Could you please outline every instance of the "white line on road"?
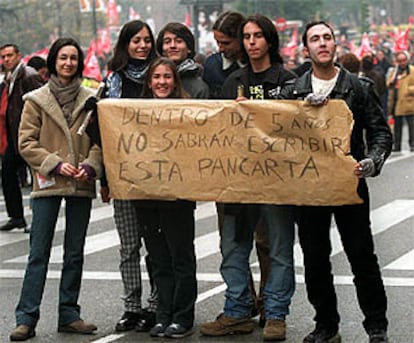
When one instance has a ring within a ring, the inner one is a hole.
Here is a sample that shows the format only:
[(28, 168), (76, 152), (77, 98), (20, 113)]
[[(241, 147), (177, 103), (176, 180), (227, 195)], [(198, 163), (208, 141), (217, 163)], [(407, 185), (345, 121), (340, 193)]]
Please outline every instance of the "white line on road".
[[(117, 281), (121, 281), (121, 277), (119, 272), (86, 271), (84, 271), (82, 277), (83, 280), (94, 280)], [(414, 277), (383, 277), (385, 286), (414, 287)], [(0, 269), (0, 279), (21, 279), (24, 275), (24, 270), (20, 269)], [(224, 281), (219, 273), (197, 273), (197, 279), (198, 281), (219, 283)], [(225, 290), (225, 285), (221, 284), (215, 288), (199, 295), (197, 302), (200, 302), (208, 298), (207, 294), (215, 295)], [(334, 281), (336, 285), (353, 285), (353, 276), (339, 276), (334, 276)], [(47, 277), (49, 279), (59, 280), (60, 278), (61, 272), (56, 270), (50, 271), (49, 269)], [(296, 274), (296, 281), (299, 285), (304, 283), (304, 278), (302, 274)], [(259, 282), (260, 278), (260, 273), (254, 273), (253, 277), (256, 282)], [(142, 272), (142, 280), (149, 280), (147, 272)]]

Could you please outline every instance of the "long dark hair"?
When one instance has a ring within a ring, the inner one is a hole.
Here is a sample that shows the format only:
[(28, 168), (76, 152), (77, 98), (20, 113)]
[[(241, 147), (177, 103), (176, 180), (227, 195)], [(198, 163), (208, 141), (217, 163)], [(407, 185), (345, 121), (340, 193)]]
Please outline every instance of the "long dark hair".
[(171, 70), (173, 74), (175, 87), (173, 93), (168, 98), (189, 98), (188, 94), (184, 90), (182, 86), (181, 81), (179, 77), (175, 63), (171, 60), (165, 57), (158, 57), (151, 62), (147, 73), (145, 79), (141, 96), (144, 98), (153, 98), (154, 96), (152, 90), (149, 86), (153, 74), (156, 68), (161, 65), (165, 65)]
[(151, 59), (156, 56), (155, 47), (155, 42), (153, 34), (148, 24), (140, 20), (133, 20), (128, 22), (123, 26), (121, 30), (116, 44), (114, 50), (114, 55), (112, 59), (108, 62), (108, 66), (110, 70), (115, 71), (119, 71), (125, 68), (128, 64), (129, 55), (128, 54), (128, 46), (133, 36), (139, 32), (144, 28), (148, 30), (151, 42), (151, 50), (148, 59), (152, 60)]
[(63, 47), (68, 46), (74, 46), (78, 53), (78, 65), (77, 70), (75, 76), (82, 77), (84, 66), (84, 54), (77, 41), (72, 38), (68, 37), (63, 37), (58, 39), (50, 46), (49, 53), (47, 57), (47, 67), (50, 75), (57, 75), (56, 66), (56, 62), (58, 53)]
[(231, 38), (238, 38), (240, 33), (240, 26), (245, 22), (245, 17), (241, 13), (229, 11), (225, 11), (217, 19), (212, 27), (213, 32), (215, 30), (220, 32)]
[(247, 62), (249, 61), (248, 55), (244, 47), (243, 40), (243, 30), (245, 25), (250, 22), (254, 23), (260, 27), (263, 33), (264, 37), (266, 41), (269, 45), (269, 54), (270, 60), (272, 64), (283, 63), (283, 60), (280, 54), (279, 47), (279, 38), (278, 33), (275, 26), (270, 19), (265, 16), (258, 14), (249, 16), (241, 27), (240, 38), (241, 36), (241, 44), (243, 60)]

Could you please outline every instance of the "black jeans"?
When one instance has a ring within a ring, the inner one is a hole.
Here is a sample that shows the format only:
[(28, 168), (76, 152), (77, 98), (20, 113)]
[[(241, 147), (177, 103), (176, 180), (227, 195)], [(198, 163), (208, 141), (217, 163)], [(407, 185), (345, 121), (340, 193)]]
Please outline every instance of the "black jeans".
[(340, 319), (337, 307), (337, 302), (330, 262), (331, 244), (329, 234), (332, 214), (334, 216), (341, 238), (345, 252), (350, 263), (354, 278), (358, 301), (365, 318), (363, 324), (366, 331), (374, 329), (386, 329), (388, 324), (386, 317), (387, 301), (384, 287), (375, 253), (369, 218), (369, 201), (368, 192), (365, 180), (361, 180), (359, 189), (362, 194), (364, 200), (363, 204), (341, 206), (305, 206), (300, 208), (299, 223), (299, 238), (304, 256), (305, 280), (309, 300), (316, 312), (315, 320), (317, 324), (328, 328), (337, 329)]
[(24, 161), (21, 156), (16, 153), (12, 142), (9, 141), (2, 162), (2, 167), (1, 174), (3, 193), (5, 201), (6, 208), (8, 216), (12, 218), (23, 218), (24, 214), (23, 209), (23, 205), (22, 194), (19, 181), (18, 173), (19, 169), (25, 166)]
[(152, 268), (152, 273), (158, 292), (158, 304), (156, 314), (157, 323), (162, 323), (168, 325), (172, 323), (177, 323), (187, 328), (192, 327), (194, 322), (194, 311), (197, 294), (196, 267), (196, 261), (194, 243), (195, 234), (194, 207), (184, 202), (170, 206), (159, 206), (137, 209), (143, 228), (143, 233), (146, 247), (148, 251)]

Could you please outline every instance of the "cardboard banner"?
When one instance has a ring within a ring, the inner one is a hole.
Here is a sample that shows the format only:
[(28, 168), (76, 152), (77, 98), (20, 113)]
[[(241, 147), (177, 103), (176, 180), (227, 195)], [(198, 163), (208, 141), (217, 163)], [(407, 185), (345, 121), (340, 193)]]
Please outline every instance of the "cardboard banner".
[(124, 99), (106, 99), (98, 102), (98, 113), (101, 132), (105, 167), (112, 197), (116, 199), (180, 199), (242, 203), (264, 203), (306, 205), (342, 205), (362, 202), (356, 193), (358, 180), (354, 173), (355, 160), (349, 155), (351, 130), (353, 125), (352, 115), (343, 100), (330, 100), (328, 105), (318, 107), (310, 106), (301, 101), (274, 100), (237, 102), (229, 100), (149, 99), (132, 100)]

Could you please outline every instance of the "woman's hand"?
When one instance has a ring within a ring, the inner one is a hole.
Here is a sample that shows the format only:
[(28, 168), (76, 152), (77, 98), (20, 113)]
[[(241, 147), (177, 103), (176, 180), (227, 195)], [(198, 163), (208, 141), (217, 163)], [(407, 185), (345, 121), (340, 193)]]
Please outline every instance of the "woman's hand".
[(63, 162), (58, 166), (58, 170), (55, 171), (62, 176), (73, 177), (79, 173), (79, 170), (71, 164), (67, 162)]
[(86, 181), (90, 179), (91, 177), (88, 172), (88, 169), (81, 164), (79, 167), (78, 171), (74, 176), (73, 174), (73, 178), (79, 181)]

